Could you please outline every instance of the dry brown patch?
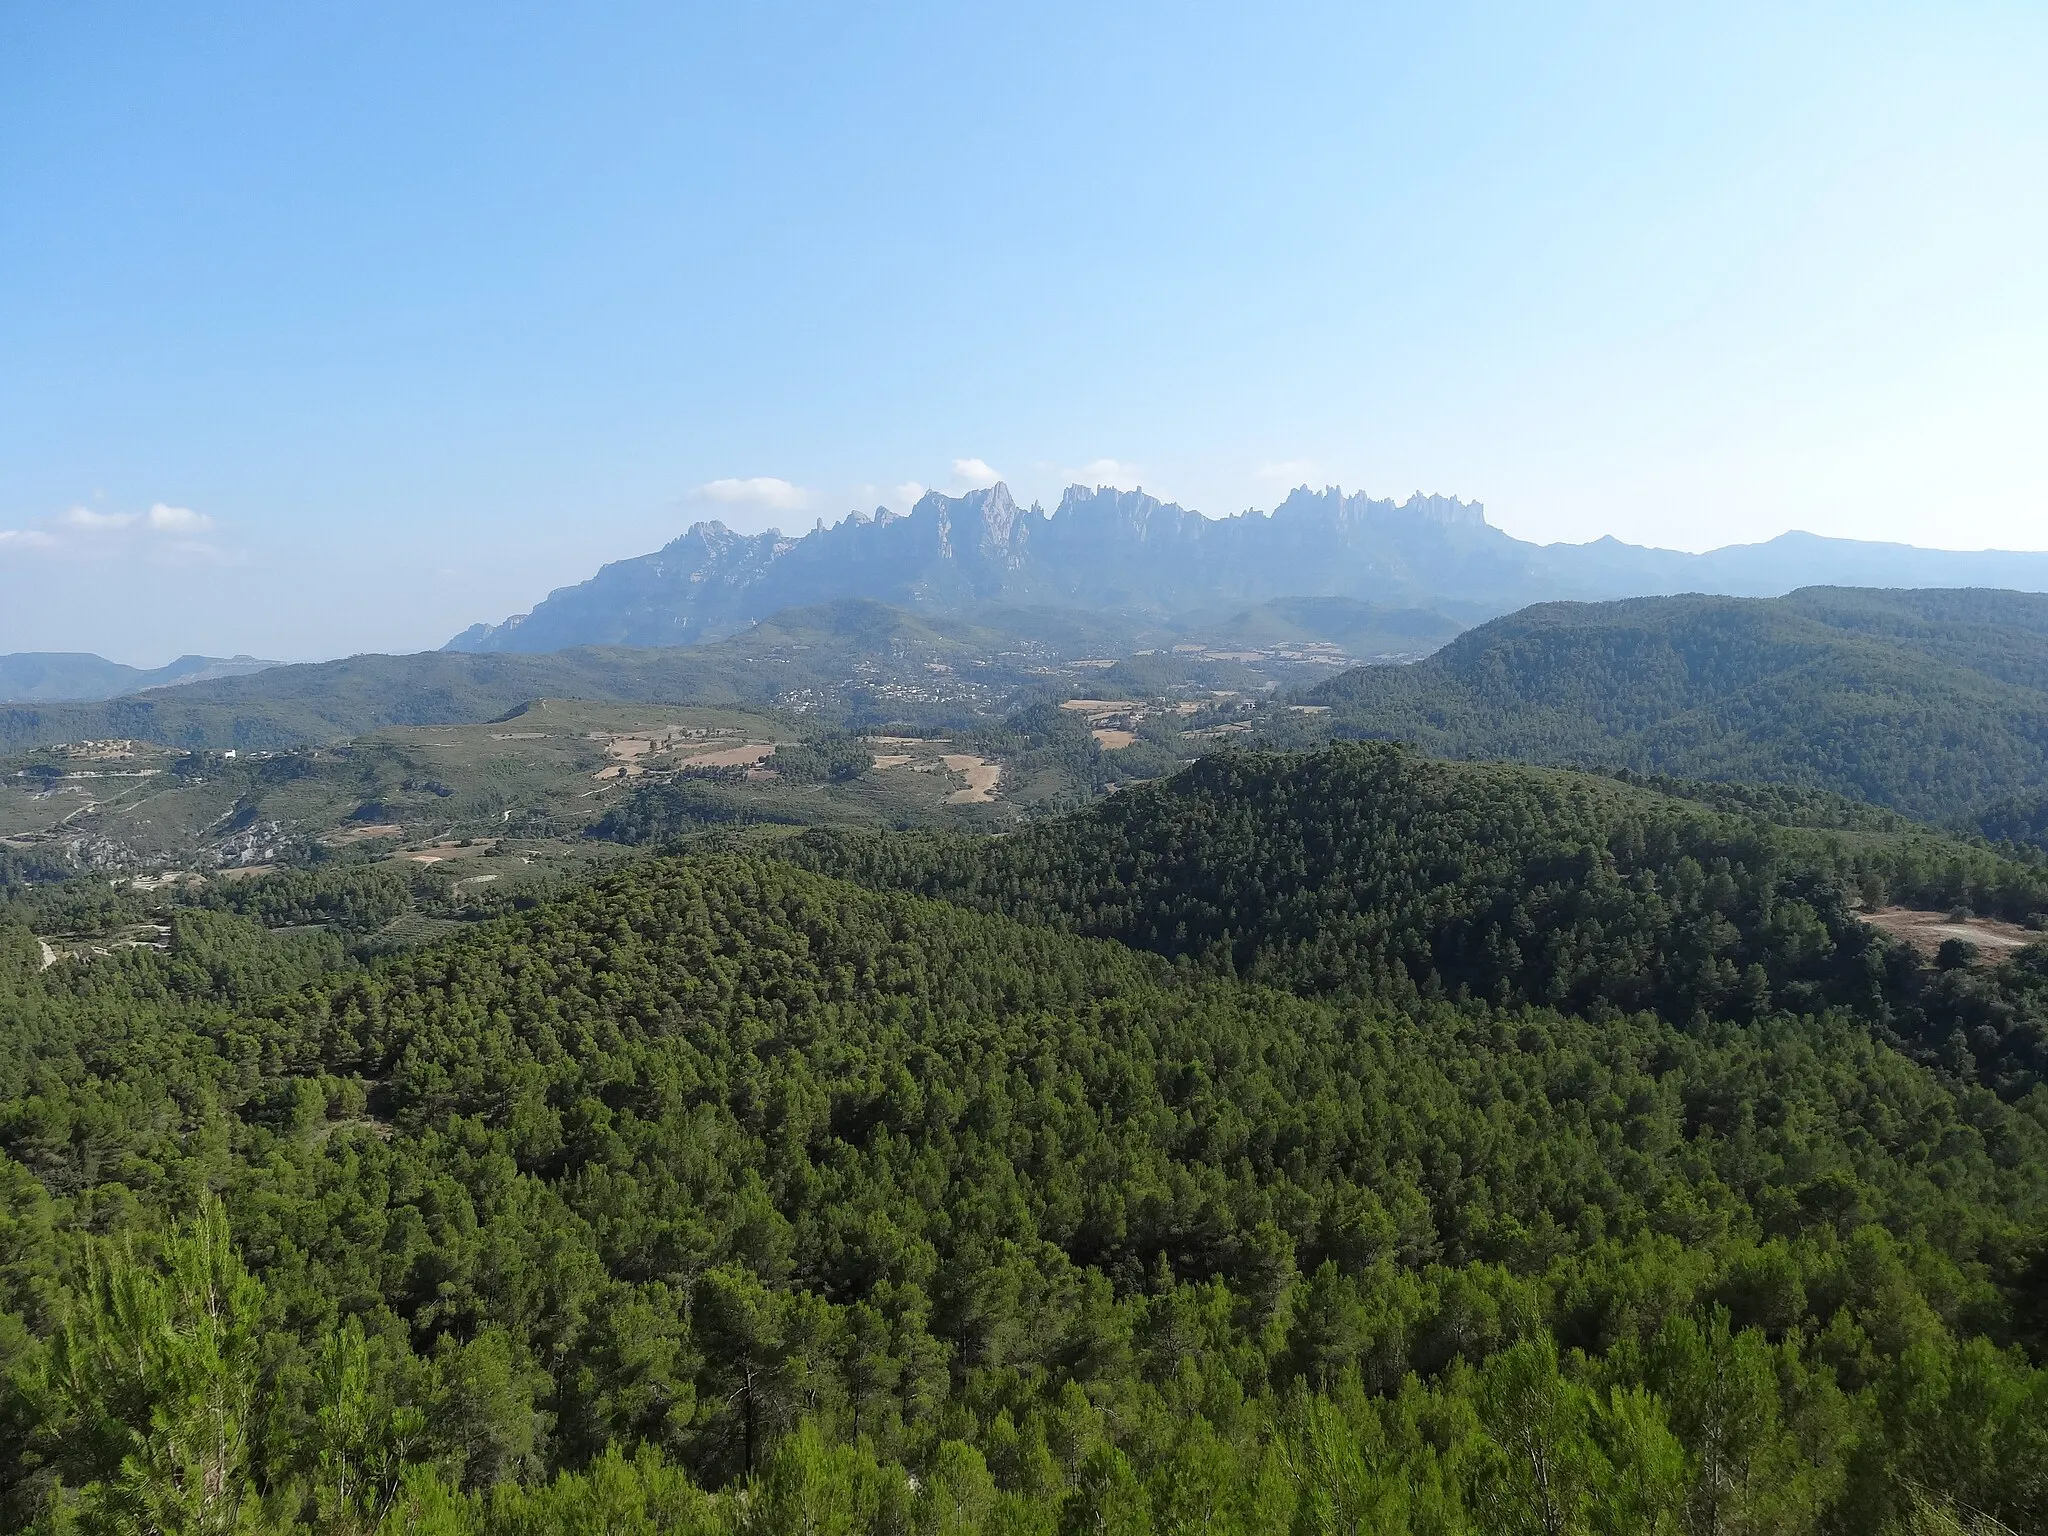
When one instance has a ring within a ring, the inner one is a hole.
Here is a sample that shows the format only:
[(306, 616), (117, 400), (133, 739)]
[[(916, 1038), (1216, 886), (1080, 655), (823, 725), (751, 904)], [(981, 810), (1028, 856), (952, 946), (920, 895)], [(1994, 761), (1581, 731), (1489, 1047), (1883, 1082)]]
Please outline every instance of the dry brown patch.
[(1863, 921), (1931, 957), (1947, 939), (1959, 939), (1975, 945), (1990, 958), (2001, 958), (2016, 950), (2044, 940), (2048, 936), (2005, 921), (1983, 918), (1956, 918), (1941, 912), (1892, 907), (1861, 914)]
[(977, 804), (991, 802), (1000, 778), (1001, 769), (998, 763), (971, 754), (948, 754), (942, 759), (946, 768), (963, 776), (967, 781), (967, 787), (946, 796), (947, 804)]
[(1095, 728), (1090, 734), (1103, 750), (1115, 750), (1131, 746), (1137, 739), (1135, 732), (1129, 730), (1106, 728)]
[(704, 767), (752, 766), (761, 762), (775, 751), (773, 744), (750, 743), (740, 746), (696, 753), (679, 760), (678, 766), (683, 768)]
[(189, 884), (204, 884), (203, 877), (193, 873), (181, 871), (170, 871), (151, 876), (137, 876), (130, 881), (131, 889), (142, 892)]
[(62, 744), (60, 749), (67, 758), (100, 761), (133, 758), (151, 750), (144, 743), (128, 739), (102, 739)]
[(872, 766), (877, 769), (883, 769), (904, 766), (912, 760), (908, 754), (883, 754), (874, 756)]
[(380, 838), (399, 838), (403, 836), (403, 826), (394, 823), (349, 826), (326, 835), (320, 840), (331, 846), (338, 846)]
[(458, 840), (442, 840), (427, 844), (419, 849), (404, 851), (394, 855), (395, 859), (427, 864), (480, 856), (497, 843), (497, 838), (476, 838), (467, 846), (462, 846)]

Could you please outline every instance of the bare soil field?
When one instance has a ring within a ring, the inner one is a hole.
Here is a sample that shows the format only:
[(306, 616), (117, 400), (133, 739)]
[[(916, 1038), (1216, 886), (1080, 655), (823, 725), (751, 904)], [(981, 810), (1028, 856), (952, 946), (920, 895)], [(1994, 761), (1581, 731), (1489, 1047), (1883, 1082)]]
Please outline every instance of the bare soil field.
[(692, 754), (679, 759), (677, 766), (681, 768), (743, 766), (752, 766), (761, 762), (775, 751), (774, 744), (748, 743), (743, 745)]
[(948, 754), (942, 759), (946, 768), (967, 778), (967, 787), (946, 796), (946, 804), (979, 804), (992, 802), (1002, 769), (998, 763), (971, 754)]
[(419, 849), (402, 852), (392, 856), (396, 859), (427, 864), (481, 856), (499, 840), (494, 838), (476, 838), (466, 847), (459, 841), (444, 840), (430, 843)]
[(1863, 921), (1931, 957), (1945, 940), (1953, 938), (1976, 944), (1985, 958), (1998, 959), (2027, 945), (2048, 940), (2048, 936), (2009, 922), (1984, 918), (1954, 919), (1947, 913), (1892, 907), (1861, 914)]
[(1060, 705), (1060, 709), (1094, 715), (1104, 715), (1125, 712), (1141, 707), (1136, 701), (1081, 698), (1066, 700)]
[(1090, 734), (1103, 750), (1115, 750), (1130, 746), (1137, 740), (1136, 734), (1130, 730), (1107, 728), (1094, 728)]
[[(703, 746), (706, 734), (727, 735), (723, 730), (715, 733), (674, 731), (605, 735), (599, 733), (611, 763), (591, 776), (599, 781), (641, 777), (652, 767), (670, 766), (680, 769), (697, 767), (754, 766), (773, 752), (773, 743), (745, 742), (735, 745)], [(667, 765), (653, 765), (645, 760), (673, 752), (685, 753)]]
[(402, 826), (396, 822), (370, 825), (359, 824), (346, 827), (323, 837), (321, 841), (331, 846), (341, 846), (358, 842), (382, 838), (400, 838), (404, 835)]

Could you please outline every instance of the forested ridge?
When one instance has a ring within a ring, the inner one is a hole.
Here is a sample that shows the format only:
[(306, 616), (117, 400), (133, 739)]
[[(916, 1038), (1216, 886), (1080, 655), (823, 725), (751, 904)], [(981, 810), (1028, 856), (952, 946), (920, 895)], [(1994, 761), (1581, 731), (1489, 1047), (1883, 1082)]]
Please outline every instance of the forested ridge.
[[(2038, 1082), (2042, 950), (1995, 968), (1928, 968), (1868, 932), (1849, 903), (1909, 895), (2021, 918), (2042, 910), (2040, 871), (1928, 833), (1793, 827), (1586, 775), (1433, 763), (1388, 746), (1284, 757), (1227, 754), (1079, 815), (997, 840), (807, 835), (768, 853), (660, 857), (424, 949), (359, 960), (337, 934), (261, 927), (349, 906), (316, 881), (169, 916), (169, 946), (44, 967), (30, 931), (0, 922), (0, 1524), (46, 1530), (1837, 1532), (2048, 1529), (2048, 1090)], [(1971, 1003), (1995, 1038), (1941, 1055), (1924, 1020)]]
[(1968, 820), (2018, 797), (2037, 804), (2048, 775), (2048, 596), (2015, 592), (1809, 588), (1775, 600), (1693, 596), (1537, 605), (1473, 629), (1413, 667), (1361, 667), (1302, 695), (1327, 708), (1339, 734), (1410, 741), (1437, 755), (1632, 769), (1694, 778), (1780, 782), (1835, 791), (1929, 821)]
[(2035, 947), (1989, 973), (1933, 970), (1870, 930), (1857, 913), (1891, 904), (1971, 911), (2041, 926), (2048, 913), (2048, 870), (1896, 820), (1890, 830), (1814, 827), (1814, 797), (1776, 790), (1682, 786), (1716, 805), (1593, 775), (1504, 765), (1437, 762), (1394, 744), (1352, 744), (1304, 754), (1217, 753), (1164, 782), (1138, 786), (1090, 810), (999, 839), (813, 831), (790, 845), (787, 855), (813, 868), (1122, 942), (1194, 965), (1308, 993), (1362, 993), (1390, 999), (1469, 997), (1597, 1015), (1646, 1008), (1678, 1021), (1848, 1009), (1899, 1047), (2020, 1098), (2048, 1080), (2048, 948)]

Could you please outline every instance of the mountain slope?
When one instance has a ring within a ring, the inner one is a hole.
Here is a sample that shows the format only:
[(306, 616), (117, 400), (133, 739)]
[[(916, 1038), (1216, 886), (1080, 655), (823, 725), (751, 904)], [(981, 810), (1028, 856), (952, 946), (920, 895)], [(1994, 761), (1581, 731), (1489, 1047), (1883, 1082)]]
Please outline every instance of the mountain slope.
[(219, 678), (249, 675), (277, 664), (250, 657), (216, 658), (188, 654), (161, 668), (143, 669), (112, 662), (91, 653), (59, 653), (25, 652), (0, 656), (0, 701), (31, 702), (92, 702), (175, 684), (187, 684)]
[[(2044, 1130), (2024, 1112), (1917, 1067), (1836, 1020), (1776, 1018), (1745, 1027), (1308, 997), (1174, 974), (1147, 955), (751, 860), (651, 861), (522, 915), (373, 966), (349, 962), (328, 935), (272, 934), (220, 912), (169, 911), (167, 947), (40, 969), (31, 932), (0, 923), (0, 1185), (10, 1222), (0, 1301), (12, 1381), (0, 1443), (0, 1523), (20, 1529), (111, 1484), (153, 1495), (181, 1468), (118, 1453), (225, 1400), (247, 1404), (247, 1454), (212, 1480), (215, 1503), (332, 1529), (404, 1476), (395, 1524), (433, 1532), (953, 1533), (1543, 1530), (1547, 1487), (1627, 1492), (1613, 1530), (1682, 1530), (1679, 1513), (1706, 1505), (1716, 1530), (1907, 1532), (1915, 1498), (1952, 1499), (2032, 1531), (2048, 1506), (2030, 1256), (2044, 1211)], [(167, 1354), (184, 1373), (127, 1369), (137, 1312), (184, 1281), (235, 1348)], [(193, 1189), (223, 1198), (165, 1244)]]
[(428, 653), (406, 656), (365, 655), (327, 663), (280, 666), (250, 677), (211, 682), (94, 704), (0, 706), (0, 752), (66, 739), (127, 738), (180, 747), (277, 749), (338, 739), (382, 727), (481, 722), (537, 697), (711, 705), (776, 703), (801, 708), (829, 700), (837, 708), (855, 707), (877, 690), (911, 687), (942, 712), (948, 698), (972, 703), (993, 658), (1017, 645), (1012, 635), (941, 617), (922, 619), (874, 603), (846, 602), (783, 614), (714, 646), (685, 648), (589, 648), (543, 655)]
[(1584, 545), (1535, 546), (1489, 525), (1479, 504), (1417, 493), (1403, 502), (1299, 488), (1274, 510), (1213, 519), (1137, 491), (1071, 486), (1052, 513), (1017, 506), (1004, 484), (956, 497), (928, 492), (907, 515), (857, 513), (796, 539), (774, 532), (743, 536), (715, 522), (698, 523), (660, 552), (607, 565), (588, 581), (556, 591), (527, 615), (472, 627), (448, 643), (456, 651), (544, 651), (584, 645), (671, 645), (713, 639), (785, 607), (858, 596), (916, 609), (956, 612), (992, 602), (1169, 614), (1284, 598), (1337, 597), (1432, 610), (1471, 622), (1539, 601), (1695, 590), (1772, 595), (1809, 582), (2018, 586), (2048, 591), (2048, 554), (1953, 553), (1789, 534), (1768, 543), (1697, 555), (1627, 546), (1611, 538)]
[(1656, 598), (1597, 605), (1545, 604), (1482, 625), (1411, 668), (1357, 668), (1302, 696), (1328, 708), (1337, 734), (1409, 740), (1438, 755), (1618, 766), (1695, 778), (1776, 781), (1830, 789), (1926, 819), (1945, 820), (2048, 787), (2048, 596), (2007, 592), (1805, 590), (1780, 599)]
[(1168, 779), (1136, 787), (1085, 811), (993, 840), (810, 832), (786, 855), (825, 872), (1133, 945), (1192, 965), (1303, 992), (1487, 999), (1505, 1007), (1544, 1005), (1597, 1017), (1614, 1010), (1697, 1020), (1850, 1009), (1887, 1039), (2021, 1100), (2048, 1081), (2048, 946), (1988, 982), (1930, 977), (1857, 914), (1890, 906), (1955, 908), (2048, 924), (2048, 875), (1919, 827), (1885, 832), (1782, 826), (1594, 775), (1503, 764), (1445, 763), (1390, 744), (1350, 743), (1306, 754), (1218, 753)]
[(125, 737), (180, 748), (282, 748), (326, 742), (385, 727), (478, 723), (536, 697), (675, 704), (766, 705), (836, 720), (915, 723), (943, 731), (1001, 712), (1018, 695), (1059, 687), (1059, 665), (1079, 664), (1091, 688), (1265, 687), (1311, 664), (1323, 674), (1354, 659), (1427, 653), (1463, 627), (1440, 613), (1330, 599), (1270, 602), (1215, 614), (1162, 620), (1120, 612), (982, 602), (957, 613), (911, 613), (861, 598), (779, 611), (723, 639), (696, 646), (605, 646), (541, 653), (436, 652), (273, 667), (260, 674), (87, 704), (0, 703), (0, 754), (61, 741)]

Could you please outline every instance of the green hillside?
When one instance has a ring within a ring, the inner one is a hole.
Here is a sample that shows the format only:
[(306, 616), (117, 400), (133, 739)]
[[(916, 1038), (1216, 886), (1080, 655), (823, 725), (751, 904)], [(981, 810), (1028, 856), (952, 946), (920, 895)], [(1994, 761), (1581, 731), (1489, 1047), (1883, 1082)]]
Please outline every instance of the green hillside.
[(1697, 778), (1772, 781), (1829, 789), (1934, 822), (1957, 819), (2048, 785), (2048, 597), (2024, 593), (1808, 589), (1781, 599), (1659, 598), (1600, 604), (1545, 604), (1478, 627), (1414, 667), (1357, 669), (1315, 688), (1303, 699), (1331, 709), (1327, 723), (1336, 734), (1409, 740), (1438, 755), (1618, 767)]
[(1974, 829), (1990, 840), (2028, 846), (2048, 853), (2048, 794), (2018, 797), (1994, 805), (1979, 813), (1973, 820)]
[[(90, 704), (0, 703), (0, 756), (60, 742), (125, 738), (183, 750), (281, 750), (333, 742), (389, 728), (482, 723), (536, 698), (785, 710), (861, 727), (888, 724), (943, 732), (995, 717), (1040, 694), (1067, 696), (1105, 687), (1253, 689), (1302, 679), (1300, 643), (1323, 641), (1322, 651), (1346, 654), (1334, 634), (1362, 656), (1427, 651), (1458, 628), (1442, 616), (1331, 600), (1275, 603), (1180, 623), (1119, 614), (984, 606), (963, 617), (915, 614), (867, 600), (848, 600), (781, 612), (722, 641), (693, 646), (583, 648), (550, 653), (364, 655), (332, 662), (273, 667), (252, 676), (198, 682)], [(1176, 641), (1213, 634), (1224, 651), (1206, 645), (1176, 655)], [(1328, 669), (1329, 656), (1318, 654), (1314, 676)]]
[[(393, 956), (359, 944), (399, 893), (378, 870), (143, 897), (53, 887), (0, 907), (0, 1491), (8, 1526), (175, 1529), (698, 1532), (1929, 1531), (1977, 1510), (2020, 1532), (2048, 1530), (2048, 1087), (2041, 1084), (2048, 950), (1936, 968), (1865, 925), (1850, 900), (1968, 903), (1989, 921), (2043, 910), (2042, 873), (1918, 829), (1797, 827), (1586, 774), (1433, 762), (1393, 747), (1357, 744), (1293, 758), (1226, 753), (1077, 815), (996, 839), (814, 832), (760, 854), (653, 859)], [(160, 925), (161, 943), (48, 964), (37, 935), (65, 921)]]
[[(688, 825), (985, 826), (1017, 815), (1012, 803), (948, 804), (968, 781), (946, 764), (957, 744), (940, 737), (901, 750), (872, 772), (873, 750), (804, 716), (743, 709), (537, 700), (487, 724), (388, 728), (342, 743), (271, 753), (189, 753), (131, 743), (92, 743), (0, 760), (0, 887), (79, 874), (160, 878), (171, 872), (233, 875), (276, 864), (303, 866), (373, 856), (452, 858), (448, 844), (554, 854), (595, 827), (619, 841), (641, 841), (631, 829), (656, 826), (663, 837), (689, 828), (643, 809), (644, 802), (678, 801), (694, 811)], [(851, 772), (806, 774), (802, 756), (835, 744)]]
[(1505, 1008), (1540, 1004), (1591, 1015), (1648, 1009), (1677, 1021), (1842, 1010), (1924, 1060), (1966, 1071), (2011, 1099), (2047, 1093), (2048, 947), (1987, 971), (1930, 971), (1863, 919), (1892, 905), (2004, 918), (2017, 932), (2048, 927), (2048, 872), (1901, 822), (1896, 830), (1814, 828), (1796, 796), (1786, 826), (1763, 816), (1770, 795), (1742, 795), (1732, 812), (1609, 779), (1565, 771), (1433, 761), (1398, 746), (1355, 744), (1302, 755), (1215, 754), (1172, 779), (1131, 789), (1084, 813), (995, 840), (810, 833), (788, 852), (814, 868), (1137, 946), (1195, 967), (1316, 994), (1366, 994), (1403, 1000), (1480, 997)]
[(383, 728), (485, 722), (529, 700), (542, 697), (716, 706), (830, 702), (835, 712), (856, 711), (875, 688), (912, 683), (901, 705), (971, 719), (979, 683), (932, 673), (930, 664), (986, 662), (1008, 637), (946, 620), (927, 623), (876, 603), (850, 601), (776, 616), (741, 635), (712, 645), (645, 649), (597, 648), (538, 655), (473, 655), (439, 652), (402, 656), (366, 655), (333, 662), (277, 667), (251, 677), (202, 683), (94, 705), (0, 706), (0, 752), (58, 741), (125, 738), (184, 748), (280, 749), (336, 740)]
[[(1788, 1018), (1681, 1029), (1648, 1016), (1333, 1003), (1171, 973), (1132, 951), (747, 861), (653, 862), (527, 914), (369, 969), (218, 913), (180, 916), (169, 949), (38, 972), (24, 938), (7, 940), (0, 1124), (8, 1232), (6, 1497), (18, 1523), (55, 1497), (93, 1522), (151, 1499), (180, 1513), (176, 1468), (259, 1523), (420, 1530), (1292, 1530), (1331, 1518), (1402, 1530), (1903, 1529), (1918, 1509), (1954, 1499), (2032, 1531), (2048, 1513), (2039, 1324), (2025, 1278), (2048, 1199), (2048, 1127), (1911, 1065), (1854, 1028)], [(230, 1434), (186, 1443), (216, 1402), (244, 1404)], [(153, 1307), (198, 1320), (196, 1332), (137, 1335)], [(202, 1223), (152, 1237), (181, 1208)]]

